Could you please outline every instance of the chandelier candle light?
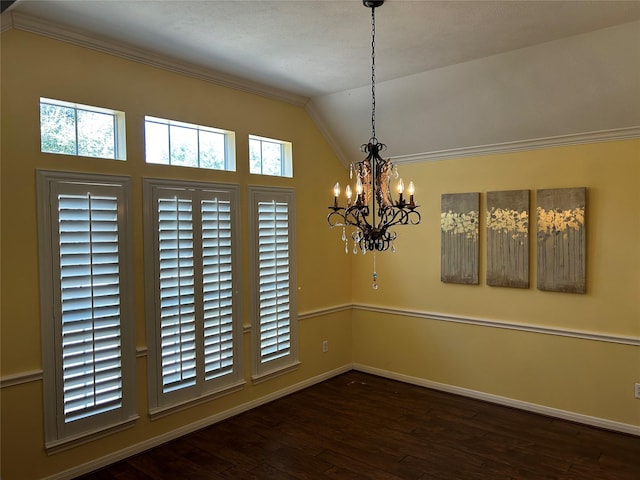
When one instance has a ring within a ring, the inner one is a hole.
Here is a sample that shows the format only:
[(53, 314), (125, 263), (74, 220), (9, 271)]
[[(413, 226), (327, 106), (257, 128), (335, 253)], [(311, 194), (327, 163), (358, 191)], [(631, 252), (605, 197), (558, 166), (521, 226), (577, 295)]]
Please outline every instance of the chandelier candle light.
[(372, 134), (367, 144), (361, 145), (361, 151), (367, 154), (364, 160), (350, 165), (350, 180), (356, 175), (355, 198), (352, 202), (353, 193), (350, 184), (345, 188), (346, 206), (340, 206), (339, 199), (341, 191), (339, 182), (334, 185), (334, 201), (327, 219), (330, 227), (342, 227), (342, 239), (345, 243), (345, 253), (349, 252), (347, 228), (354, 227), (350, 236), (353, 241), (353, 253), (373, 251), (374, 262), (372, 287), (377, 290), (376, 251), (395, 250), (394, 241), (397, 236), (396, 232), (388, 229), (397, 225), (420, 224), (421, 217), (414, 200), (414, 184), (410, 181), (407, 189), (409, 196), (408, 203), (404, 197), (405, 187), (402, 178), (397, 181), (398, 200), (393, 200), (390, 187), (391, 178), (398, 179), (397, 166), (393, 165), (389, 159), (383, 160), (379, 154), (388, 148), (376, 138), (375, 117), (375, 9), (383, 4), (385, 0), (363, 0), (363, 5), (371, 10), (371, 58), (372, 112), (371, 116)]

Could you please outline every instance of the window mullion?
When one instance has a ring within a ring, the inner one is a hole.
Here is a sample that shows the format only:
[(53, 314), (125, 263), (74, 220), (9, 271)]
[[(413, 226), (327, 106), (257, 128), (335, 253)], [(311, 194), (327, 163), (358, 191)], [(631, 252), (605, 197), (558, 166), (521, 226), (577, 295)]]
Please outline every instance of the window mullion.
[(171, 165), (173, 164), (172, 160), (172, 156), (171, 137), (171, 125), (167, 123), (168, 143), (168, 152), (167, 152), (169, 164)]
[(197, 164), (198, 168), (201, 168), (200, 146), (200, 129), (198, 128), (194, 130), (196, 130), (196, 146)]
[(78, 127), (77, 108), (73, 107), (74, 114), (74, 118), (75, 138), (75, 155), (78, 156), (79, 154), (79, 144)]

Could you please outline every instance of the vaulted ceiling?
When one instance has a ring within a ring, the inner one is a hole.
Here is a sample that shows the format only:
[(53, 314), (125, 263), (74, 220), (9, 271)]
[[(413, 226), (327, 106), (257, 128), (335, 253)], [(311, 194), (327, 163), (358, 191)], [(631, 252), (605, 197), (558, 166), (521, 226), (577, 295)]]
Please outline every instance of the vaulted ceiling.
[[(377, 133), (396, 157), (467, 147), (636, 126), (640, 125), (640, 1), (451, 1), (387, 0), (376, 12)], [(135, 52), (131, 56), (171, 62), (218, 81), (306, 106), (342, 159), (351, 161), (370, 136), (371, 13), (359, 0), (213, 0), (209, 1), (57, 0), (19, 0), (3, 13), (3, 24), (12, 23), (15, 28), (55, 31), (58, 38), (93, 40), (104, 49)]]

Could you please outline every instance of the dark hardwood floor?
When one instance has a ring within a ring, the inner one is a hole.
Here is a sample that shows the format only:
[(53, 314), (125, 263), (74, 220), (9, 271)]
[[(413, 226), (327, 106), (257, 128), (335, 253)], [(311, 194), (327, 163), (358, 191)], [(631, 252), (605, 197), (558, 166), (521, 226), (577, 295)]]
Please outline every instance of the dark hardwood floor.
[(418, 479), (422, 480), (543, 479), (640, 480), (640, 437), (620, 434), (390, 380), (358, 372), (352, 371), (194, 433), (81, 478), (85, 480), (263, 479), (278, 480), (301, 479)]

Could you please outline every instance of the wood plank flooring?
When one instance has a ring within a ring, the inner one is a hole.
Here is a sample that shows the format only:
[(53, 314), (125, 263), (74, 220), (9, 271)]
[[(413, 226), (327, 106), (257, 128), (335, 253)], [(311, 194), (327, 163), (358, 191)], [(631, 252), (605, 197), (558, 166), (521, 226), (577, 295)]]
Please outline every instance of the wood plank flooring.
[(81, 478), (85, 480), (265, 479), (276, 480), (305, 479), (466, 480), (505, 479), (640, 480), (640, 437), (616, 433), (398, 382), (358, 372), (352, 371), (194, 433)]

